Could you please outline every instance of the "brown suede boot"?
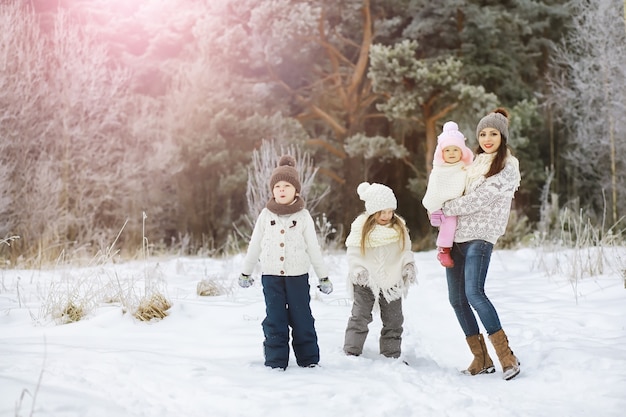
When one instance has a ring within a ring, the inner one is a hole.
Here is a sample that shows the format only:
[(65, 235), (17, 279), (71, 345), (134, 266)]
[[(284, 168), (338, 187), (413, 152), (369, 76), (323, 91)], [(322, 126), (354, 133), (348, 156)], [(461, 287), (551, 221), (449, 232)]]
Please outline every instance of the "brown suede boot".
[(508, 380), (512, 379), (520, 373), (520, 363), (513, 353), (509, 346), (507, 336), (502, 329), (489, 336), (490, 339), (494, 347), (503, 370), (503, 379)]
[(467, 375), (487, 374), (495, 372), (493, 362), (488, 353), (486, 345), (482, 334), (479, 334), (466, 337), (466, 341), (469, 346), (474, 358), (467, 370), (461, 372)]

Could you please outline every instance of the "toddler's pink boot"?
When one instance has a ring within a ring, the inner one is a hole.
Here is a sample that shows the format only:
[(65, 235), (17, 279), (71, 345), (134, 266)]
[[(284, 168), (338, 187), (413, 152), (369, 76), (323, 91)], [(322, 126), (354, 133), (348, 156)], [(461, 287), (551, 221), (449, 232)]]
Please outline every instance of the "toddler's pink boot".
[(450, 253), (451, 249), (451, 248), (438, 247), (438, 251), (437, 258), (440, 261), (441, 265), (447, 268), (451, 268), (455, 266)]

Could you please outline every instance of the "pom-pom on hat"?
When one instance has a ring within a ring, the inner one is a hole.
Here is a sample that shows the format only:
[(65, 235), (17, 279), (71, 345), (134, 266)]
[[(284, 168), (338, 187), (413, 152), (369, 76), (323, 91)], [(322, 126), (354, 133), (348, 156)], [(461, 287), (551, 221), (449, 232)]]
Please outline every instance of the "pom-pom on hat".
[(382, 210), (391, 209), (396, 210), (397, 206), (397, 200), (392, 190), (384, 184), (363, 182), (357, 187), (357, 192), (361, 200), (365, 201), (365, 209), (367, 214), (370, 215)]
[(482, 118), (479, 122), (476, 129), (476, 137), (479, 138), (480, 131), (486, 128), (494, 128), (500, 131), (501, 134), (504, 141), (508, 140), (509, 134), (508, 130), (509, 122), (509, 114), (507, 110), (503, 108), (497, 108), (492, 112)]
[(438, 143), (435, 151), (434, 160), (434, 164), (441, 165), (445, 163), (443, 156), (443, 151), (446, 147), (455, 146), (461, 150), (462, 154), (461, 162), (462, 160), (465, 165), (469, 165), (473, 160), (474, 156), (472, 151), (465, 145), (466, 139), (461, 131), (459, 131), (457, 123), (449, 121), (444, 124), (442, 133), (438, 137)]
[(301, 188), (301, 184), (299, 178), (299, 172), (295, 169), (296, 163), (295, 159), (289, 155), (284, 155), (279, 159), (278, 167), (274, 169), (270, 179), (270, 190), (274, 190), (273, 189), (276, 183), (280, 181), (284, 181), (288, 182), (294, 186), (296, 190), (296, 193), (300, 194)]

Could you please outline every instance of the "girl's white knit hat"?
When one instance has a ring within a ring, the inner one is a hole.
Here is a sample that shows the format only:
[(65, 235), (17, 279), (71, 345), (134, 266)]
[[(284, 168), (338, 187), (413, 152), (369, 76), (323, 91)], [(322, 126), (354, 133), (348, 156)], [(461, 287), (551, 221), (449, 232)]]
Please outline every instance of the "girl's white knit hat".
[(449, 121), (444, 124), (442, 133), (438, 137), (438, 142), (434, 156), (434, 164), (441, 165), (445, 163), (443, 157), (443, 151), (446, 147), (455, 146), (461, 150), (462, 154), (462, 160), (466, 166), (473, 161), (474, 156), (472, 151), (465, 144), (466, 140), (465, 136), (459, 130), (457, 123)]
[(390, 209), (395, 210), (397, 209), (397, 201), (392, 189), (384, 184), (363, 182), (357, 188), (357, 192), (361, 200), (365, 201), (365, 210), (368, 215), (371, 215), (379, 211)]

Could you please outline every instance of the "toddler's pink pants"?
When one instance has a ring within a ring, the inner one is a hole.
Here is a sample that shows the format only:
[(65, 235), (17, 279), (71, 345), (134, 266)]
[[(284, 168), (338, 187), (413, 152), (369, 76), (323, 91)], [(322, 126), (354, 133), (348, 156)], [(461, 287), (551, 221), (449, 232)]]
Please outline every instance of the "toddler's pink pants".
[(442, 218), (442, 223), (439, 228), (439, 231), (436, 243), (437, 247), (442, 247), (451, 248), (453, 245), (454, 237), (457, 224), (457, 216), (446, 216)]

